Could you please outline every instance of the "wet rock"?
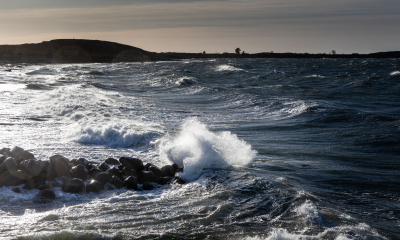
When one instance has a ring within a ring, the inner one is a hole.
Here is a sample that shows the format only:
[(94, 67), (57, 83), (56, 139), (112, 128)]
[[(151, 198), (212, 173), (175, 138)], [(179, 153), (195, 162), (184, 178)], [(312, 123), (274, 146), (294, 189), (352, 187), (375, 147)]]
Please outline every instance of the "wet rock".
[(89, 171), (92, 169), (96, 168), (96, 166), (92, 163), (89, 163), (85, 164), (86, 169)]
[(0, 154), (8, 156), (10, 155), (11, 149), (9, 148), (3, 148), (1, 149), (0, 150)]
[(172, 184), (185, 184), (185, 182), (182, 178), (178, 177), (174, 180), (174, 183)]
[(140, 159), (128, 157), (121, 157), (119, 160), (120, 164), (127, 168), (134, 169), (139, 172), (140, 171), (144, 170), (144, 166), (142, 161)]
[(0, 173), (7, 172), (11, 172), (16, 170), (17, 166), (17, 164), (14, 158), (13, 157), (9, 157), (1, 164), (0, 165)]
[(49, 189), (53, 189), (52, 185), (48, 184), (44, 185), (40, 185), (38, 188), (38, 190), (43, 191), (41, 190)]
[(153, 190), (154, 188), (152, 184), (148, 182), (144, 182), (143, 185), (143, 190)]
[(165, 177), (160, 177), (157, 181), (158, 184), (160, 185), (164, 185), (168, 183), (170, 181)]
[(145, 169), (143, 170), (149, 171), (150, 167), (154, 165), (150, 163), (146, 163), (144, 166)]
[(167, 166), (163, 166), (161, 169), (161, 173), (162, 172), (164, 176), (168, 176), (173, 177), (175, 176), (175, 171), (174, 167), (170, 165), (165, 165)]
[(70, 164), (68, 159), (60, 155), (55, 155), (51, 157), (50, 158), (50, 165), (48, 169), (48, 180), (53, 180), (56, 178), (66, 177), (70, 177)]
[(111, 158), (107, 158), (105, 161), (105, 163), (112, 165), (120, 165), (120, 163), (117, 159)]
[(31, 160), (24, 160), (24, 161), (20, 163), (19, 167), (27, 173), (31, 178), (40, 175), (43, 171), (47, 170), (48, 164), (48, 162), (40, 161), (38, 161), (30, 159)]
[(137, 190), (137, 181), (135, 177), (131, 176), (129, 177), (125, 180), (125, 185), (127, 188), (128, 189), (132, 189)]
[(172, 167), (173, 167), (175, 172), (183, 172), (183, 166), (181, 169), (181, 166), (180, 168), (178, 164), (174, 163), (173, 162)]
[(78, 164), (81, 164), (86, 166), (89, 162), (89, 161), (84, 158), (79, 158), (77, 161)]
[(53, 189), (44, 189), (39, 192), (38, 197), (41, 199), (55, 199), (56, 197), (56, 196)]
[(71, 166), (73, 166), (71, 167), (75, 166), (79, 165), (77, 161), (77, 159), (73, 159), (69, 161)]
[(157, 183), (157, 182), (159, 178), (159, 177), (152, 172), (144, 171), (142, 171), (140, 175), (139, 173), (138, 179), (138, 183), (141, 184), (143, 184), (145, 182), (152, 182)]
[(116, 188), (114, 186), (109, 183), (108, 183), (104, 186), (106, 190), (113, 190)]
[(16, 193), (21, 193), (21, 189), (17, 187), (16, 188), (12, 188), (11, 190)]
[(101, 163), (98, 167), (98, 169), (99, 169), (103, 171), (107, 171), (110, 167), (107, 165), (109, 164), (107, 164), (105, 162)]
[(23, 185), (23, 189), (25, 189), (29, 190), (38, 188), (39, 186), (47, 184), (46, 183), (46, 178), (40, 177), (34, 177), (36, 178), (31, 178), (27, 179), (27, 180), (24, 186)]
[(80, 164), (79, 165), (72, 167), (70, 171), (72, 179), (73, 178), (78, 178), (83, 180), (84, 182), (88, 177), (88, 172), (85, 167), (84, 165)]
[(25, 183), (28, 178), (28, 175), (24, 172), (20, 170), (16, 170), (18, 171), (10, 172), (12, 173), (8, 172), (3, 173), (0, 177), (0, 187), (5, 186), (16, 186)]
[(113, 175), (111, 178), (111, 185), (112, 183), (115, 187), (115, 188), (119, 189), (123, 187), (124, 187), (124, 181), (120, 178), (117, 176)]
[(132, 169), (125, 167), (122, 170), (122, 174), (127, 177), (130, 176), (138, 177), (137, 171), (134, 169)]
[(150, 167), (149, 170), (149, 171), (153, 173), (159, 177), (163, 177), (164, 176), (160, 169), (156, 166), (154, 166), (154, 165)]
[(102, 173), (98, 173), (95, 177), (95, 180), (101, 183), (102, 185), (103, 183), (103, 187), (106, 183), (110, 182), (110, 178), (111, 179), (108, 173), (104, 172), (100, 172)]
[(0, 156), (0, 164), (4, 162), (4, 160), (6, 160), (8, 156), (7, 155), (4, 155)]
[(112, 166), (107, 172), (110, 176), (110, 177), (115, 176), (119, 176), (117, 177), (122, 178), (122, 174), (120, 173), (119, 169), (114, 166)]
[(86, 188), (86, 192), (99, 192), (103, 190), (104, 190), (104, 184), (101, 183), (95, 180), (91, 180), (90, 183), (87, 184)]
[(85, 191), (85, 184), (83, 180), (78, 178), (74, 178), (70, 179), (65, 177), (62, 178), (63, 182), (62, 189), (63, 192), (74, 193), (81, 193)]
[(102, 172), (102, 171), (96, 168), (92, 168), (92, 169), (88, 171), (89, 178), (94, 179), (96, 175)]
[(33, 159), (35, 159), (34, 155), (31, 153), (17, 146), (16, 145), (11, 151), (9, 155), (13, 157), (18, 160), (20, 158), (22, 158), (26, 160)]

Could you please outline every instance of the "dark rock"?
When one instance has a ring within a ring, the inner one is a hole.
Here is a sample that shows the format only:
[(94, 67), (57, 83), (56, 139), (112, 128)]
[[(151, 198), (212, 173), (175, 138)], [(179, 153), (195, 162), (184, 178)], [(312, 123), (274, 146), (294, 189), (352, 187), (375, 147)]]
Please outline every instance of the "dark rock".
[(178, 177), (177, 177), (174, 182), (173, 184), (185, 184), (185, 182), (182, 178)]
[(0, 164), (4, 162), (4, 160), (6, 160), (8, 156), (7, 155), (4, 155), (0, 156)]
[(129, 177), (125, 180), (125, 185), (127, 188), (128, 189), (132, 189), (137, 190), (137, 181), (135, 177), (131, 176)]
[(96, 168), (96, 166), (92, 163), (89, 163), (85, 164), (87, 170), (90, 171), (92, 169)]
[(154, 165), (150, 163), (146, 163), (144, 166), (145, 170), (148, 171), (149, 171), (150, 167)]
[(117, 176), (113, 175), (111, 178), (111, 184), (112, 184), (118, 189), (122, 188), (123, 186), (124, 188), (124, 181), (120, 178)]
[(61, 187), (60, 183), (56, 181), (52, 181), (54, 182), (51, 182), (48, 184), (54, 188), (57, 187)]
[(4, 148), (0, 149), (0, 154), (10, 156), (11, 149), (9, 148)]
[(12, 188), (11, 190), (16, 193), (21, 193), (21, 189), (17, 187), (16, 188)]
[(159, 177), (163, 177), (164, 176), (160, 169), (156, 166), (154, 166), (154, 165), (150, 167), (149, 170), (149, 171), (153, 173)]
[(53, 189), (43, 189), (45, 190), (41, 190), (38, 195), (39, 198), (51, 199), (55, 199), (56, 196)]
[(75, 166), (79, 165), (79, 162), (78, 164), (77, 159), (73, 159), (69, 161), (71, 166)]
[(174, 168), (175, 172), (183, 172), (183, 167), (181, 168), (182, 167), (178, 167), (180, 166), (175, 163), (173, 163), (172, 166)]
[(84, 158), (79, 158), (77, 161), (78, 164), (81, 164), (86, 166), (89, 162), (89, 161)]
[(98, 169), (99, 169), (103, 171), (107, 171), (110, 167), (107, 165), (109, 164), (107, 164), (105, 162), (101, 163), (98, 167)]
[(24, 160), (24, 161), (20, 163), (19, 167), (27, 173), (31, 178), (39, 175), (44, 171), (48, 169), (46, 169), (48, 162), (41, 161), (37, 161), (32, 159), (28, 160)]
[(31, 159), (35, 159), (34, 155), (17, 146), (11, 150), (11, 151), (9, 155), (13, 157), (17, 160), (21, 157), (27, 160)]
[(70, 193), (81, 193), (85, 191), (85, 185), (84, 181), (78, 178), (68, 179), (70, 178), (63, 177), (62, 180), (63, 180), (62, 191)]
[(96, 175), (102, 172), (102, 171), (96, 168), (92, 168), (92, 169), (88, 171), (89, 178), (94, 179)]
[(118, 168), (121, 172), (123, 170), (124, 166), (122, 165), (118, 165)]
[(175, 172), (174, 167), (170, 165), (165, 165), (167, 166), (163, 166), (161, 169), (161, 173), (162, 172), (164, 176), (168, 176), (173, 177), (175, 176)]
[(145, 182), (152, 182), (157, 183), (157, 182), (159, 178), (158, 176), (151, 172), (146, 171), (142, 171), (140, 175), (139, 173), (138, 180), (138, 182), (139, 184), (143, 184)]
[(52, 185), (48, 184), (44, 185), (40, 185), (38, 188), (38, 190), (53, 189)]
[(7, 172), (11, 172), (16, 170), (17, 168), (17, 164), (14, 158), (13, 157), (9, 157), (1, 164), (0, 165), (0, 173)]
[(136, 169), (137, 172), (144, 170), (144, 166), (142, 161), (140, 159), (128, 157), (121, 157), (119, 160), (119, 161), (124, 167), (132, 169)]
[(165, 177), (160, 177), (157, 181), (158, 184), (160, 185), (164, 185), (168, 183), (170, 181)]
[(60, 155), (55, 155), (51, 157), (50, 158), (50, 165), (48, 171), (48, 180), (54, 180), (55, 178), (66, 177), (70, 177), (70, 164), (68, 159)]
[(105, 163), (112, 165), (120, 165), (120, 163), (117, 159), (111, 158), (109, 158), (105, 160)]
[(120, 173), (119, 169), (114, 166), (113, 165), (110, 169), (108, 169), (107, 173), (111, 176), (109, 177), (115, 176), (119, 176), (117, 177), (122, 178), (122, 174)]
[(88, 177), (88, 172), (85, 167), (84, 165), (80, 164), (79, 165), (72, 167), (70, 171), (71, 173), (71, 177), (74, 178), (78, 178), (83, 180), (84, 182)]
[(26, 183), (25, 184), (23, 187), (23, 189), (32, 190), (30, 189), (35, 189), (42, 185), (45, 185), (46, 183), (46, 178), (41, 177), (37, 177), (35, 178), (31, 178), (27, 179)]
[(126, 176), (126, 177), (131, 176), (138, 177), (137, 171), (135, 169), (131, 169), (126, 167), (124, 167), (122, 171), (122, 174)]
[(95, 180), (101, 183), (102, 185), (103, 183), (103, 187), (106, 183), (110, 182), (110, 178), (111, 179), (108, 173), (104, 172), (100, 172), (102, 173), (98, 173), (95, 177)]
[(86, 188), (86, 192), (101, 192), (99, 191), (104, 190), (104, 184), (101, 183), (95, 180), (91, 180), (90, 183), (87, 184)]
[(116, 188), (114, 186), (109, 183), (108, 183), (104, 186), (106, 190), (113, 190)]
[(154, 188), (152, 184), (148, 182), (144, 182), (143, 185), (143, 190), (153, 190)]
[(12, 173), (8, 172), (3, 173), (0, 177), (0, 187), (5, 186), (16, 186), (25, 183), (28, 178), (28, 175), (24, 172), (20, 170), (16, 170), (18, 171), (10, 172)]

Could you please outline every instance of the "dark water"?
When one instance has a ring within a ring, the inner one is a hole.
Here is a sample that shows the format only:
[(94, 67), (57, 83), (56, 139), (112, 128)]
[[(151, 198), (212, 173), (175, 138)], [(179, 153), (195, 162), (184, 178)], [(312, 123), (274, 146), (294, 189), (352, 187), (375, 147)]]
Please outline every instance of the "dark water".
[(46, 159), (57, 152), (71, 158), (83, 157), (100, 162), (110, 156), (136, 156), (159, 165), (173, 161), (186, 167), (182, 177), (188, 181), (186, 185), (162, 187), (152, 192), (136, 192), (116, 190), (98, 194), (69, 195), (58, 191), (56, 200), (50, 205), (36, 205), (31, 200), (36, 192), (26, 192), (24, 196), (14, 194), (6, 186), (1, 189), (0, 236), (60, 237), (172, 239), (400, 239), (400, 59), (377, 60), (371, 59), (219, 59), (150, 63), (38, 65), (4, 65), (0, 67), (0, 111), (0, 147), (20, 146), (32, 151), (38, 159)]

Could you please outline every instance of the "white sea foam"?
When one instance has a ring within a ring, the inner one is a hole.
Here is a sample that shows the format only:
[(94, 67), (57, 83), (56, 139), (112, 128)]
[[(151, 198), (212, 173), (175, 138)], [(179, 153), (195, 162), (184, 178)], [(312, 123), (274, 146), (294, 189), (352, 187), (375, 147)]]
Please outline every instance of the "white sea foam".
[(115, 123), (113, 124), (104, 125), (98, 126), (92, 126), (90, 125), (82, 127), (75, 140), (77, 142), (86, 144), (103, 145), (114, 147), (138, 147), (142, 145), (147, 145), (159, 135), (154, 132), (142, 130), (135, 129), (134, 126), (123, 126)]
[(243, 71), (243, 69), (234, 67), (229, 65), (223, 64), (225, 65), (219, 65), (216, 69), (216, 71), (229, 71), (227, 72), (232, 71)]
[(244, 141), (239, 139), (236, 135), (228, 131), (220, 132), (213, 132), (209, 131), (205, 124), (201, 123), (196, 119), (189, 119), (184, 122), (180, 132), (176, 138), (171, 141), (166, 140), (160, 147), (160, 156), (180, 165), (184, 167), (184, 171), (180, 176), (186, 181), (192, 181), (198, 178), (205, 169), (212, 169), (225, 168), (229, 166), (243, 166), (249, 163), (256, 156), (256, 151), (252, 150), (251, 146)]
[(391, 76), (400, 75), (400, 71), (395, 71), (393, 72), (390, 73)]
[(322, 222), (322, 220), (316, 206), (311, 202), (308, 200), (300, 206), (295, 209), (295, 211), (298, 215), (304, 217), (307, 222), (312, 224), (313, 223), (321, 224)]

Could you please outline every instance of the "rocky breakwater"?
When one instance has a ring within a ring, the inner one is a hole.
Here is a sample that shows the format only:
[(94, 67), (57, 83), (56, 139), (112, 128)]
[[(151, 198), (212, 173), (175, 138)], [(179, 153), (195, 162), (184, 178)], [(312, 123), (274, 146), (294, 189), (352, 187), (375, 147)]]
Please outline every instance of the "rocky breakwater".
[(125, 188), (128, 190), (151, 190), (159, 186), (172, 183), (177, 184), (182, 184), (185, 182), (175, 174), (184, 170), (175, 164), (164, 166), (160, 168), (150, 163), (144, 163), (139, 159), (131, 157), (122, 157), (118, 160), (113, 158), (108, 158), (99, 164), (82, 158), (70, 160), (63, 156), (59, 155), (54, 155), (48, 160), (44, 161), (36, 159), (33, 154), (19, 147), (14, 147), (13, 149), (7, 148), (0, 149), (0, 187), (7, 186), (16, 186), (12, 190), (19, 193), (21, 192), (21, 188), (29, 190), (38, 189), (39, 192), (33, 201), (45, 203), (57, 198), (53, 188), (60, 187), (63, 192), (83, 194), (86, 193)]

